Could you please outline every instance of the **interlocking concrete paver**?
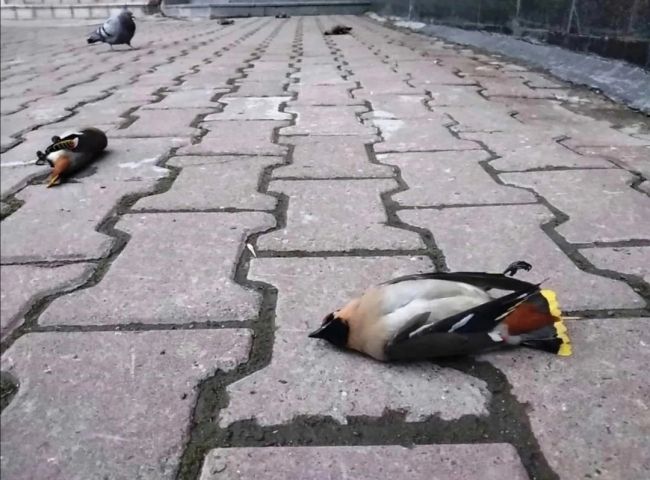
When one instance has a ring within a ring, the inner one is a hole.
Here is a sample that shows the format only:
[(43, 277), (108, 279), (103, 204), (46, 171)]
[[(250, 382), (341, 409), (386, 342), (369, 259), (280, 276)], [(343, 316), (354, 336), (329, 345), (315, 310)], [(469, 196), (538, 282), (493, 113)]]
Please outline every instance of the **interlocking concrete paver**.
[[(252, 260), (249, 277), (275, 285), (279, 289), (273, 357), (268, 366), (228, 386), (229, 406), (220, 412), (220, 424), (227, 425), (234, 421), (252, 418), (262, 425), (286, 423), (299, 415), (326, 415), (346, 424), (348, 416), (380, 416), (387, 410), (404, 410), (407, 421), (417, 421), (436, 414), (447, 420), (467, 414), (485, 415), (488, 393), (483, 382), (451, 369), (444, 369), (430, 363), (403, 365), (388, 365), (355, 355), (342, 355), (340, 351), (307, 337), (308, 332), (318, 325), (324, 316), (338, 307), (352, 295), (361, 293), (368, 285), (403, 274), (431, 270), (430, 262), (420, 257), (350, 258), (290, 258)], [(317, 282), (302, 280), (317, 277)]]
[[(429, 118), (385, 119), (374, 119), (369, 122), (379, 128), (384, 141), (374, 146), (376, 153), (395, 152), (422, 151), (461, 150), (473, 150), (481, 148), (474, 142), (455, 138), (449, 130), (444, 126), (445, 122), (439, 117)], [(452, 124), (451, 119), (447, 123)]]
[(650, 247), (621, 247), (581, 249), (580, 253), (596, 267), (602, 269), (610, 270), (633, 275), (643, 278), (646, 283), (650, 284)]
[(650, 178), (650, 145), (646, 146), (610, 147), (577, 147), (576, 151), (588, 158), (592, 158), (592, 156), (600, 156), (611, 160), (624, 167), (642, 174), (645, 178)]
[(364, 101), (353, 97), (350, 93), (352, 89), (356, 88), (356, 84), (351, 81), (346, 84), (326, 85), (306, 85), (296, 84), (289, 87), (289, 92), (296, 92), (298, 97), (297, 101), (292, 101), (291, 104), (293, 106), (297, 104), (314, 105), (362, 105)]
[(43, 185), (29, 186), (18, 194), (17, 199), (27, 202), (18, 211), (3, 221), (3, 231), (1, 239), (2, 262), (81, 260), (98, 259), (108, 254), (113, 243), (112, 239), (105, 234), (95, 231), (98, 225), (124, 195), (136, 192), (140, 186), (145, 191), (150, 186), (126, 183), (106, 182), (102, 184), (90, 183), (67, 183), (53, 189), (48, 189)]
[(313, 480), (343, 478), (351, 473), (356, 480), (389, 480), (406, 476), (411, 480), (449, 480), (461, 478), (468, 480), (498, 480), (505, 478), (516, 480), (527, 480), (528, 476), (514, 448), (507, 444), (484, 444), (480, 446), (459, 445), (414, 446), (410, 448), (398, 446), (296, 447), (244, 448), (216, 449), (209, 452), (204, 464), (200, 480), (250, 480), (260, 478), (275, 480), (298, 478), (302, 480)]
[(417, 234), (386, 225), (387, 219), (379, 194), (397, 188), (397, 181), (386, 179), (359, 180), (289, 181), (277, 180), (270, 183), (269, 190), (281, 192), (289, 197), (286, 227), (259, 237), (258, 247), (262, 250), (350, 251), (356, 249), (387, 249), (398, 250), (423, 248), (424, 246)]
[(49, 294), (62, 289), (69, 289), (83, 284), (95, 267), (91, 264), (78, 263), (51, 268), (25, 265), (4, 265), (0, 267), (0, 295), (1, 299), (0, 318), (1, 325), (0, 336), (3, 338), (22, 323), (26, 312), (31, 306), (33, 302)]
[(326, 136), (312, 137), (280, 137), (283, 142), (292, 143), (294, 147), (291, 164), (277, 168), (273, 172), (273, 177), (327, 178), (348, 177), (389, 177), (393, 175), (390, 167), (370, 163), (364, 143), (357, 137)]
[(187, 137), (198, 134), (199, 130), (195, 127), (190, 126), (200, 112), (195, 109), (144, 110), (140, 109), (131, 114), (137, 118), (133, 123), (126, 128), (117, 130), (112, 133), (114, 137)]
[(499, 271), (515, 259), (527, 259), (534, 267), (532, 272), (519, 274), (521, 278), (539, 281), (548, 278), (543, 285), (558, 291), (560, 306), (566, 310), (625, 308), (642, 307), (643, 301), (634, 291), (622, 282), (582, 272), (539, 227), (554, 220), (553, 216), (544, 206), (529, 205), (450, 208), (438, 211), (431, 210), (399, 211), (399, 217), (407, 223), (430, 230), (439, 248), (444, 252), (450, 270)]
[[(55, 300), (41, 316), (41, 323), (45, 325), (64, 324), (88, 325), (141, 323), (154, 324), (181, 324), (194, 322), (243, 321), (256, 316), (259, 305), (259, 295), (240, 286), (233, 280), (234, 266), (243, 247), (243, 240), (249, 234), (270, 228), (274, 223), (271, 215), (259, 213), (158, 213), (154, 214), (136, 214), (125, 216), (116, 224), (116, 228), (129, 234), (131, 239), (100, 283), (91, 288), (78, 291)], [(132, 288), (134, 280), (138, 286), (136, 290)]]
[(229, 91), (226, 89), (213, 89), (209, 88), (201, 89), (184, 89), (180, 90), (175, 88), (163, 93), (166, 95), (160, 102), (152, 103), (143, 106), (142, 110), (151, 109), (176, 109), (199, 108), (204, 109), (219, 108), (220, 104), (211, 100), (218, 95)]
[(250, 97), (279, 96), (287, 95), (286, 88), (288, 84), (288, 80), (284, 82), (277, 81), (275, 82), (255, 81), (242, 80), (234, 84), (237, 86), (237, 90), (224, 96), (223, 98), (238, 97)]
[(430, 116), (434, 116), (431, 111), (426, 108), (425, 104), (426, 98), (420, 95), (374, 95), (368, 96), (365, 90), (354, 91), (355, 98), (356, 97), (369, 99), (373, 109), (367, 116), (374, 118), (399, 119), (406, 118), (414, 118)]
[(255, 209), (266, 210), (274, 208), (276, 201), (274, 197), (258, 193), (257, 188), (264, 167), (282, 162), (280, 157), (257, 157), (235, 156), (203, 157), (191, 156), (189, 157), (174, 157), (168, 161), (168, 165), (183, 168), (174, 182), (170, 190), (161, 194), (145, 197), (135, 204), (134, 209), (151, 209), (164, 210), (187, 209), (194, 210), (228, 208)]
[[(605, 159), (594, 156), (587, 156), (578, 154), (549, 139), (549, 143), (532, 146), (526, 144), (520, 148), (499, 151), (500, 157), (490, 162), (490, 165), (494, 168), (501, 171), (514, 171), (532, 169), (540, 169), (552, 167), (581, 168), (614, 168), (613, 164)], [(498, 148), (499, 144), (494, 142), (492, 148)]]
[(285, 97), (259, 97), (225, 98), (220, 101), (227, 103), (222, 112), (217, 113), (206, 116), (204, 122), (208, 122), (217, 120), (290, 120), (292, 115), (278, 111), (281, 105), (291, 99), (286, 95)]
[(650, 359), (650, 339), (648, 332), (650, 321), (646, 318), (631, 319), (587, 320), (568, 322), (575, 353), (569, 361), (544, 361), (543, 355), (533, 351), (529, 356), (514, 356), (510, 354), (500, 354), (487, 359), (507, 375), (518, 398), (529, 405), (531, 426), (550, 465), (561, 478), (609, 478), (613, 479), (634, 478), (645, 478), (650, 471), (650, 464), (648, 456), (650, 422), (647, 403), (650, 393), (645, 366)]
[(274, 130), (288, 125), (288, 121), (259, 120), (252, 125), (246, 121), (213, 121), (206, 125), (209, 130), (207, 134), (201, 139), (200, 143), (184, 147), (178, 150), (178, 154), (201, 155), (225, 155), (232, 154), (255, 155), (283, 155), (288, 150), (285, 146), (274, 144), (272, 138)]
[(432, 206), (489, 203), (517, 203), (536, 202), (533, 194), (524, 190), (500, 185), (489, 176), (479, 162), (489, 158), (489, 153), (481, 151), (464, 151), (462, 152), (431, 152), (379, 155), (378, 160), (386, 164), (399, 166), (404, 181), (410, 186), (408, 190), (395, 194), (392, 198), (401, 205), (416, 206)]
[[(552, 204), (570, 217), (566, 222), (556, 228), (569, 242), (578, 243), (640, 239), (650, 239), (650, 199), (645, 195), (632, 189), (628, 186), (634, 180), (634, 176), (622, 170), (613, 170), (586, 170), (514, 173), (500, 175), (504, 183), (531, 188), (544, 197)], [(572, 195), (566, 195), (569, 190)]]
[(173, 478), (184, 443), (196, 396), (196, 385), (218, 369), (228, 371), (247, 359), (251, 338), (246, 330), (198, 331), (32, 333), (19, 339), (2, 357), (2, 366), (20, 381), (19, 392), (2, 414), (2, 472), (5, 479), (85, 480), (91, 478), (149, 479), (156, 480)]
[[(280, 135), (324, 135), (328, 136), (337, 135), (343, 136), (358, 135), (372, 135), (376, 132), (374, 128), (362, 124), (356, 116), (367, 111), (367, 107), (357, 106), (310, 106), (294, 105), (290, 104), (286, 109), (287, 112), (297, 114), (295, 125), (284, 128), (280, 130)], [(328, 122), (323, 122), (323, 118), (328, 118)]]

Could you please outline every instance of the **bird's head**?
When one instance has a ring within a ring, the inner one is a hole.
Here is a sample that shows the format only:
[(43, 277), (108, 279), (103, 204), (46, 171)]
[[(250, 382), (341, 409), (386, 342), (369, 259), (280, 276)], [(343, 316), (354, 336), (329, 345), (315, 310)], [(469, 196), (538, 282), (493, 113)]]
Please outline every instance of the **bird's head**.
[(48, 155), (48, 159), (53, 163), (53, 169), (47, 182), (47, 188), (60, 184), (62, 175), (71, 167), (71, 162), (69, 156), (63, 151), (56, 151), (58, 152), (53, 152)]
[(321, 326), (316, 330), (309, 334), (309, 338), (320, 338), (328, 341), (338, 347), (344, 347), (348, 344), (349, 328), (348, 322), (344, 319), (338, 316), (338, 312), (334, 312), (327, 315), (324, 319)]

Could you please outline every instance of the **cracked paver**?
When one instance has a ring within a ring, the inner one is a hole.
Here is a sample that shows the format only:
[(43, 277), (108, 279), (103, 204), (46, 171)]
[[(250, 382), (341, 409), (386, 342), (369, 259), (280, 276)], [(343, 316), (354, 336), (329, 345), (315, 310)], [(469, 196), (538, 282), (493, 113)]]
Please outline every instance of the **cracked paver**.
[[(140, 15), (133, 49), (84, 45), (91, 22), (40, 25), (15, 22), (2, 26), (1, 188), (2, 192), (2, 474), (8, 479), (141, 479), (215, 480), (221, 478), (395, 478), (407, 472), (411, 477), (549, 479), (648, 477), (645, 366), (647, 362), (649, 202), (648, 157), (650, 130), (647, 119), (591, 92), (494, 56), (425, 36), (396, 30), (364, 17), (311, 16), (240, 18), (232, 25)], [(306, 337), (325, 315), (368, 286), (398, 275), (439, 269), (499, 271), (519, 259), (531, 261), (535, 269), (518, 275), (554, 288), (565, 311), (588, 320), (568, 321), (575, 355), (569, 359), (518, 349), (461, 361), (385, 365)], [(49, 168), (34, 166), (35, 152), (49, 144), (51, 136), (89, 125), (106, 130), (109, 147), (94, 165), (57, 189), (36, 182)], [(322, 32), (340, 22), (354, 27), (350, 35), (324, 36)], [(15, 394), (5, 388), (16, 379)]]

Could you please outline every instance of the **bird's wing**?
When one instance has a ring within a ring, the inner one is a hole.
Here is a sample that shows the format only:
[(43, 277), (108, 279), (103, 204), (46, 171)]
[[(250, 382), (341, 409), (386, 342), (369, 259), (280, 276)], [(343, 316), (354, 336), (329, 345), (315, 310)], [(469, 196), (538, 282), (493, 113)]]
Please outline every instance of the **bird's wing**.
[(399, 277), (383, 283), (382, 285), (389, 285), (414, 280), (442, 280), (465, 283), (475, 286), (482, 289), (488, 289), (492, 288), (502, 290), (513, 291), (525, 289), (533, 284), (520, 280), (497, 273), (473, 272), (431, 272), (429, 273), (416, 274)]
[(100, 28), (101, 34), (106, 38), (113, 38), (119, 34), (121, 26), (118, 16), (112, 16), (108, 18)]
[(436, 322), (422, 322), (420, 317), (419, 321), (404, 322), (404, 326), (394, 337), (392, 342), (402, 342), (415, 338), (444, 333), (467, 334), (492, 332), (497, 325), (518, 306), (540, 291), (538, 285), (529, 284), (526, 289), (517, 291), (453, 314)]
[(129, 38), (129, 39), (133, 37), (134, 33), (135, 33), (136, 27), (135, 23), (130, 14), (120, 15), (120, 22), (122, 30)]

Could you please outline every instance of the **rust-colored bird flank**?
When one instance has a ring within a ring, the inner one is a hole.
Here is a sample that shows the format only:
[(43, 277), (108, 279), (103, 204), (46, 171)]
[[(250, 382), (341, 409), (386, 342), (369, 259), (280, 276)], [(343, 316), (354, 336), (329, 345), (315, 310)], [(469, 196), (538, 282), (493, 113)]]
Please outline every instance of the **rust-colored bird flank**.
[(552, 325), (559, 319), (548, 313), (540, 310), (530, 303), (523, 303), (517, 307), (514, 311), (505, 318), (505, 324), (508, 326), (508, 335), (518, 335), (537, 330), (546, 326)]

